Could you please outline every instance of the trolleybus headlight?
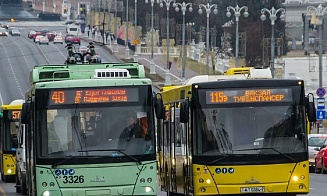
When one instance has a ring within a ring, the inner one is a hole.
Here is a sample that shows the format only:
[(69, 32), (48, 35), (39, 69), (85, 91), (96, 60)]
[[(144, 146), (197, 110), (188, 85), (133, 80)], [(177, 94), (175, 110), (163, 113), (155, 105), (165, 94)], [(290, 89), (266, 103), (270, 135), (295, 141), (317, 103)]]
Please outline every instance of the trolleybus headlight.
[(145, 179), (143, 178), (141, 178), (140, 181), (141, 183), (145, 183)]
[(206, 181), (207, 184), (210, 184), (211, 182), (210, 178), (209, 180), (208, 178)]
[(304, 174), (303, 176), (302, 174), (300, 177), (301, 180), (304, 180), (305, 178)]
[(54, 182), (50, 182), (49, 186), (50, 184), (50, 187), (54, 187), (55, 186)]
[(201, 192), (206, 192), (206, 190), (203, 186), (201, 189)]
[(299, 186), (299, 189), (303, 189), (304, 187), (303, 183), (302, 185), (301, 183)]
[(150, 187), (146, 187), (145, 190), (147, 193), (150, 192), (151, 192), (152, 188)]
[(150, 183), (152, 182), (152, 178), (147, 178), (147, 182)]
[(297, 182), (299, 178), (297, 177), (299, 176), (294, 176), (292, 177), (293, 181)]
[(50, 196), (50, 192), (48, 191), (44, 191), (42, 195), (43, 196)]
[(44, 181), (42, 184), (43, 187), (46, 187), (47, 185), (46, 181), (45, 183)]
[(204, 181), (204, 179), (200, 178), (199, 181), (199, 183), (203, 183)]
[(8, 168), (7, 173), (11, 174), (13, 172), (11, 171), (13, 170), (9, 169)]

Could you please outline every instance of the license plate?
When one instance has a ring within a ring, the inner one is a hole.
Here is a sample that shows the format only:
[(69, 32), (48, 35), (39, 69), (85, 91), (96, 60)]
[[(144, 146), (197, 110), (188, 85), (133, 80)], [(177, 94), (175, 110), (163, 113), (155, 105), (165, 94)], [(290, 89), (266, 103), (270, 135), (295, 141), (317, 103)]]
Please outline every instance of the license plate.
[(265, 188), (263, 187), (241, 187), (240, 192), (245, 193), (262, 192), (265, 192)]

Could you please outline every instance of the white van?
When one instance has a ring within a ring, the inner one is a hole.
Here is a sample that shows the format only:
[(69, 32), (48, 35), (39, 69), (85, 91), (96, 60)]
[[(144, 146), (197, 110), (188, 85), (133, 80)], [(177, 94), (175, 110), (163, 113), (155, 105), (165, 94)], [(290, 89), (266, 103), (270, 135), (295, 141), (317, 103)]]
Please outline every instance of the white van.
[(66, 28), (66, 30), (67, 34), (76, 35), (76, 36), (80, 35), (81, 31), (80, 25), (72, 24), (68, 24)]

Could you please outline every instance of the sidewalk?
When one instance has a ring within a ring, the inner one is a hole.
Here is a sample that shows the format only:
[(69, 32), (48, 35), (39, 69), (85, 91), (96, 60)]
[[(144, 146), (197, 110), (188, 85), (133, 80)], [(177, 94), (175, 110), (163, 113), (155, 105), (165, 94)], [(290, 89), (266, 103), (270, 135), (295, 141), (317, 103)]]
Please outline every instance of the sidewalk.
[[(152, 79), (154, 84), (155, 85), (159, 88), (163, 86), (164, 86), (165, 80), (166, 67), (167, 63), (165, 57), (161, 55), (155, 55), (154, 57), (155, 69), (155, 73), (157, 74), (149, 74), (151, 65), (151, 55), (137, 55), (138, 63), (143, 64), (146, 70), (146, 76)], [(118, 59), (123, 62), (124, 61), (134, 61), (134, 52), (131, 50), (129, 50), (129, 55), (130, 59), (126, 59), (125, 52), (125, 46), (121, 45), (117, 45), (118, 51), (119, 52), (115, 52), (116, 48), (116, 47), (112, 42), (112, 45), (103, 45), (102, 42), (96, 41), (99, 39), (95, 38), (93, 39), (82, 34), (81, 39), (88, 42), (92, 40), (95, 43), (100, 46), (105, 48)], [(171, 79), (171, 84), (181, 84), (182, 80), (182, 70), (178, 70), (177, 67), (177, 63), (173, 61), (170, 71)], [(199, 74), (191, 70), (186, 69), (185, 72), (185, 78), (186, 80)]]

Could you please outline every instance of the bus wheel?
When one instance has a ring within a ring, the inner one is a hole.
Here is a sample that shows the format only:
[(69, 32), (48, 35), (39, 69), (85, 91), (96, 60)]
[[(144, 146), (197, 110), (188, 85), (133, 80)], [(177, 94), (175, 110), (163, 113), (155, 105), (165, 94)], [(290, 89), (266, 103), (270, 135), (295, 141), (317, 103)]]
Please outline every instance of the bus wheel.
[(16, 177), (16, 183), (15, 187), (16, 189), (16, 193), (21, 193), (21, 186), (20, 182), (18, 178), (18, 174), (17, 176), (18, 173), (16, 173), (15, 177), (16, 175), (15, 179)]
[(22, 175), (21, 190), (22, 195), (27, 195), (28, 193), (26, 183), (26, 176), (24, 175)]
[(6, 182), (6, 180), (5, 176), (1, 173), (1, 178), (3, 182)]

